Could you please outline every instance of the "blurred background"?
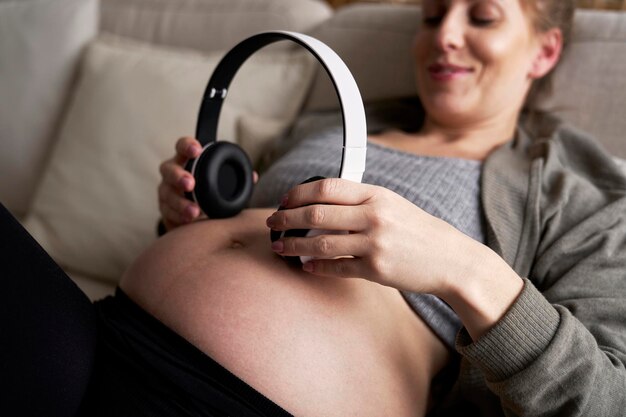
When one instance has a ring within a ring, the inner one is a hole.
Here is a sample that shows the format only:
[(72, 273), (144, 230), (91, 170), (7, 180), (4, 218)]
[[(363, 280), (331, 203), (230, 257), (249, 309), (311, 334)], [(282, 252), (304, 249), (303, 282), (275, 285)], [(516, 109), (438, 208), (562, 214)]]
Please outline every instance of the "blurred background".
[[(626, 0), (577, 0), (578, 7), (587, 8), (622, 10), (626, 10)], [(417, 4), (421, 3), (421, 0), (325, 0), (334, 7), (339, 7), (346, 4), (357, 2), (382, 2), (387, 3), (410, 4)]]

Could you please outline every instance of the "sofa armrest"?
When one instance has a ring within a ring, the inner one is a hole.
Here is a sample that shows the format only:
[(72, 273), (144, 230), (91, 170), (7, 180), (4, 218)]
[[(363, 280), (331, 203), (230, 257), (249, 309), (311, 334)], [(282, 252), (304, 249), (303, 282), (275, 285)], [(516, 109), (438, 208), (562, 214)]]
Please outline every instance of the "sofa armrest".
[(0, 199), (15, 216), (22, 218), (26, 212), (53, 141), (72, 85), (80, 56), (85, 46), (95, 35), (97, 30), (98, 4), (96, 0), (25, 0), (21, 1), (0, 2), (0, 176)]

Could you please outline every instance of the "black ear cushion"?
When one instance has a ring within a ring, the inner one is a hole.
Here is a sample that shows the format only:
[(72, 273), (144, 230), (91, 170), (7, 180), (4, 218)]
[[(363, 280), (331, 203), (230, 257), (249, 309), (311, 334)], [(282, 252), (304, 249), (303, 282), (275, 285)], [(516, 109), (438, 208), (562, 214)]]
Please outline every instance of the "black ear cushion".
[[(310, 229), (291, 229), (283, 232), (274, 230), (270, 230), (270, 238), (272, 242), (278, 240), (282, 237), (305, 237)], [(284, 258), (291, 263), (296, 264), (301, 264), (300, 258), (293, 256), (285, 256)], [(322, 176), (315, 176), (310, 178), (300, 183), (303, 184), (320, 180), (326, 178)], [(278, 211), (284, 210), (286, 208), (279, 205)]]
[(252, 164), (245, 151), (235, 144), (223, 141), (219, 141), (206, 148), (199, 157), (194, 170), (194, 176), (196, 183), (194, 190), (196, 200), (204, 213), (210, 218), (224, 218), (236, 215), (247, 206), (253, 190)]

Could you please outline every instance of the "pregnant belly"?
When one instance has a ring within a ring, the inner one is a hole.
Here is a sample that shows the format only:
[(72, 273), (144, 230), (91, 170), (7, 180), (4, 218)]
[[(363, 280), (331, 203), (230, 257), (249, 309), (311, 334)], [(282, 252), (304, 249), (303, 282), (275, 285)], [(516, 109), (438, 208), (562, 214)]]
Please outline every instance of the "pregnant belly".
[(290, 266), (270, 250), (269, 233), (264, 221), (273, 210), (245, 210), (235, 218), (197, 222), (168, 233), (140, 256), (123, 277), (121, 287), (139, 305), (257, 390), (293, 414), (300, 416), (382, 416), (413, 416), (425, 413), (430, 379), (448, 359), (445, 348), (419, 318), (415, 316), (397, 291), (360, 279), (332, 279), (316, 277)]

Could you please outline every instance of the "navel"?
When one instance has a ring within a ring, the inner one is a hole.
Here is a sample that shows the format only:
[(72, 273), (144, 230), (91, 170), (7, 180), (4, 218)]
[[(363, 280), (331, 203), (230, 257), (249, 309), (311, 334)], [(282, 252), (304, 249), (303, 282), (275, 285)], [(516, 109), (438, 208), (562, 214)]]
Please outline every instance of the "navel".
[(232, 249), (239, 249), (244, 247), (244, 243), (240, 241), (236, 240), (231, 240), (230, 246), (228, 246)]

